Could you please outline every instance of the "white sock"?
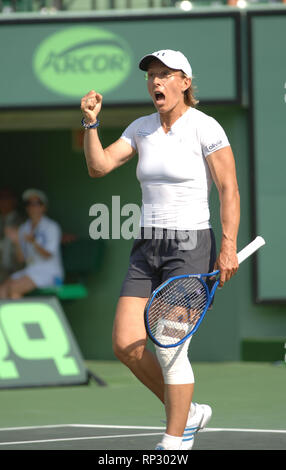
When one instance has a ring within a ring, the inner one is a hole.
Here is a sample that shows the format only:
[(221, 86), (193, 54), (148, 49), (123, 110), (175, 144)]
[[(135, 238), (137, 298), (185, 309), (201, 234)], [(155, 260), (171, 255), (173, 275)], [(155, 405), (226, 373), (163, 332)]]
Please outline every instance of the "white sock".
[(161, 442), (163, 446), (167, 449), (173, 450), (177, 450), (180, 449), (181, 444), (182, 440), (182, 437), (174, 436), (169, 435), (165, 433), (163, 437)]
[(187, 423), (187, 425), (189, 421), (194, 415), (196, 410), (196, 406), (192, 403), (191, 404), (190, 410), (188, 416)]

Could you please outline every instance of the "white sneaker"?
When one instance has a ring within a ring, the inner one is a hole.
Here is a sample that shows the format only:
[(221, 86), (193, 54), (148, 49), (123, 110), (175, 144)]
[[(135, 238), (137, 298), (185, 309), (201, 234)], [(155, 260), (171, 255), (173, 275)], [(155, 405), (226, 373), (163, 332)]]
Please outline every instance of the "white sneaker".
[(162, 443), (158, 443), (155, 448), (155, 450), (166, 450), (166, 448), (164, 447)]
[(155, 450), (180, 450), (180, 446), (182, 441), (182, 437), (176, 436), (171, 436), (165, 433), (162, 438), (161, 442), (160, 442), (156, 445)]
[(194, 442), (194, 437), (196, 433), (200, 430), (204, 428), (211, 418), (212, 414), (212, 410), (209, 405), (193, 403), (195, 406), (195, 414), (188, 420), (187, 425), (184, 432), (181, 446), (179, 450), (191, 450), (193, 446)]

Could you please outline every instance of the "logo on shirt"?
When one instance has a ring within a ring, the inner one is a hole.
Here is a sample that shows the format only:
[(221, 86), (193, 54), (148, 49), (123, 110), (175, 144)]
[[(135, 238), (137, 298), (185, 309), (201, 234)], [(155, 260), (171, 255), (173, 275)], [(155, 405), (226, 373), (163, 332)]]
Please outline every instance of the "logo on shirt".
[(222, 140), (219, 140), (219, 141), (208, 146), (207, 145), (207, 150), (210, 152), (215, 150), (216, 149), (222, 144)]
[(37, 48), (33, 60), (33, 66), (35, 73), (42, 84), (52, 91), (68, 96), (79, 97), (83, 96), (88, 90), (93, 89), (101, 93), (110, 91), (119, 86), (128, 76), (131, 70), (132, 61), (130, 48), (123, 38), (107, 30), (91, 26), (76, 26), (65, 28), (47, 37)]

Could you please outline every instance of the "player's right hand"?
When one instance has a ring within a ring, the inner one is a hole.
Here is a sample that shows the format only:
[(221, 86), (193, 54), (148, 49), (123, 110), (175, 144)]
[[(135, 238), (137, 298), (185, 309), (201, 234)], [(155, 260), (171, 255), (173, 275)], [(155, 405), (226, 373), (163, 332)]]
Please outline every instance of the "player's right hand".
[(97, 121), (97, 117), (101, 109), (102, 103), (102, 95), (101, 95), (93, 90), (92, 90), (82, 98), (81, 103), (81, 109), (83, 113), (86, 124), (93, 124)]

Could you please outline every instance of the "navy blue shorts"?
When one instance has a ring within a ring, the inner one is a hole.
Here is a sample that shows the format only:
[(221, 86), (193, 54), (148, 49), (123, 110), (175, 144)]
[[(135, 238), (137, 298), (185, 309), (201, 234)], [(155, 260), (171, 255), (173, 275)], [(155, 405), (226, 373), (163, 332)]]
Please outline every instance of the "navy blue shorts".
[(216, 258), (216, 249), (215, 238), (212, 229), (186, 231), (152, 228), (142, 228), (139, 237), (134, 241), (130, 256), (130, 260), (128, 270), (121, 289), (120, 296), (143, 297), (148, 298), (153, 290), (170, 277), (187, 274), (199, 274), (212, 272)]

